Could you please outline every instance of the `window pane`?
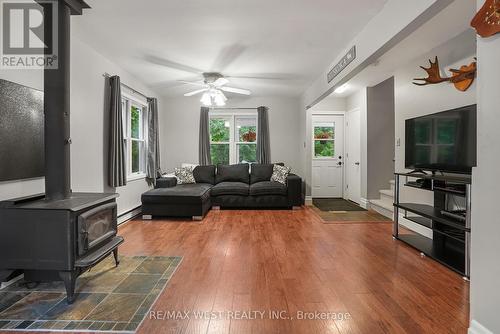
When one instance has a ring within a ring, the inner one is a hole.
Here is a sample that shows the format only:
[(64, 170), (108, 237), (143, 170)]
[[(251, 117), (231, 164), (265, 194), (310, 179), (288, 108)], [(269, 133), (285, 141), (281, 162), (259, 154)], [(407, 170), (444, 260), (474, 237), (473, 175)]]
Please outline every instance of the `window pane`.
[(229, 164), (230, 159), (229, 156), (229, 144), (211, 144), (211, 156), (212, 164)]
[(131, 136), (132, 138), (141, 139), (140, 136), (141, 113), (141, 109), (135, 106), (131, 106)]
[(256, 142), (256, 133), (257, 129), (256, 122), (256, 117), (236, 117), (236, 137), (238, 141), (243, 142)]
[(320, 140), (314, 140), (315, 157), (321, 158), (324, 157), (330, 158), (334, 157), (334, 141), (328, 140), (330, 141)]
[(256, 162), (256, 144), (238, 144), (238, 162)]
[(211, 141), (214, 142), (228, 142), (230, 139), (230, 123), (228, 120), (219, 118), (211, 118), (210, 121), (210, 131)]
[(131, 156), (132, 162), (132, 173), (138, 173), (140, 170), (140, 145), (141, 143), (137, 141), (132, 141), (132, 153), (131, 151), (132, 157)]
[(317, 126), (319, 127), (314, 127), (314, 138), (317, 139), (334, 139), (334, 127), (332, 126)]

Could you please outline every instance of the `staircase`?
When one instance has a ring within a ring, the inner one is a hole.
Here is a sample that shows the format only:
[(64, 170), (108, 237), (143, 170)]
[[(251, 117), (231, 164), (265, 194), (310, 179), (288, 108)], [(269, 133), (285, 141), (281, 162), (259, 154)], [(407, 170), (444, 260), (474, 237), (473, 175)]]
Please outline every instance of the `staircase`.
[(393, 219), (393, 214), (394, 210), (393, 206), (394, 200), (394, 193), (395, 181), (391, 179), (390, 184), (390, 189), (380, 190), (380, 199), (370, 200), (370, 208), (383, 215), (389, 218)]

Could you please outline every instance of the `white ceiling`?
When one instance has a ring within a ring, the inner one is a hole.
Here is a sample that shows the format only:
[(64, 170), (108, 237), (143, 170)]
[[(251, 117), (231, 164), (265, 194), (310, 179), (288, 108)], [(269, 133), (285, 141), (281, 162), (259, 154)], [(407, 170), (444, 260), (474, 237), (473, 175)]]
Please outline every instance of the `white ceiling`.
[(250, 89), (256, 95), (297, 95), (302, 93), (307, 87), (347, 45), (372, 17), (380, 11), (387, 0), (214, 0), (89, 0), (92, 9), (86, 10), (83, 16), (74, 18), (74, 31), (81, 39), (137, 77), (164, 96), (179, 96), (196, 87), (179, 84), (178, 80), (198, 81), (201, 77), (197, 73), (209, 71), (220, 71), (227, 76), (234, 76), (243, 78), (230, 78), (231, 86)]
[[(470, 49), (474, 49), (476, 44), (476, 35), (474, 30), (470, 26), (470, 21), (474, 16), (476, 12), (476, 3), (473, 1), (454, 1), (434, 17), (393, 48), (384, 54), (380, 59), (353, 78), (347, 84), (348, 89), (341, 94), (333, 93), (329, 96), (343, 98), (351, 95), (364, 87), (369, 87), (374, 86), (392, 76), (396, 70), (411, 62), (416, 59), (421, 59), (422, 65), (427, 66), (427, 58), (421, 56), (453, 39), (457, 39), (461, 42), (460, 49), (450, 50), (450, 53), (461, 56), (465, 52), (465, 53)], [(442, 67), (447, 66), (441, 62)]]

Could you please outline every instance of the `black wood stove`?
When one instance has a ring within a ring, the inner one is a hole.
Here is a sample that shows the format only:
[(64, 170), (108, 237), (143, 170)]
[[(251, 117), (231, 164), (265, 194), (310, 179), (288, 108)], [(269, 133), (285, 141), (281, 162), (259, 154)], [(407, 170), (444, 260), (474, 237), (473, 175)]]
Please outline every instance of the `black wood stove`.
[(33, 282), (64, 281), (66, 287), (68, 303), (73, 303), (75, 296), (74, 292), (76, 280), (79, 275), (113, 253), (118, 266), (118, 247), (123, 241), (122, 237), (117, 236), (117, 209), (116, 202), (117, 194), (95, 193), (72, 193), (70, 184), (70, 16), (82, 14), (83, 9), (90, 7), (82, 0), (50, 0), (58, 9), (57, 21), (59, 51), (58, 55), (59, 69), (44, 69), (45, 156), (45, 194), (31, 196), (0, 202), (0, 282), (7, 280), (18, 274), (24, 273), (25, 279)]

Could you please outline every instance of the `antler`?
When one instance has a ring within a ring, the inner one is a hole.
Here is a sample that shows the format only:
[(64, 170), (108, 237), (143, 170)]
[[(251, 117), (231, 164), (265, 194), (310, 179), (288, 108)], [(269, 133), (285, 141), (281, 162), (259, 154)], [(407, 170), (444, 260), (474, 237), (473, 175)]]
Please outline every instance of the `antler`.
[(443, 82), (450, 81), (451, 78), (447, 77), (441, 77), (441, 75), (439, 65), (438, 57), (436, 55), (435, 59), (435, 63), (430, 60), (429, 59), (430, 67), (426, 68), (422, 66), (419, 66), (428, 73), (428, 77), (426, 78), (416, 78), (412, 80), (419, 81), (425, 81), (423, 82), (414, 82), (412, 83), (419, 86), (423, 86), (431, 84), (437, 84)]

